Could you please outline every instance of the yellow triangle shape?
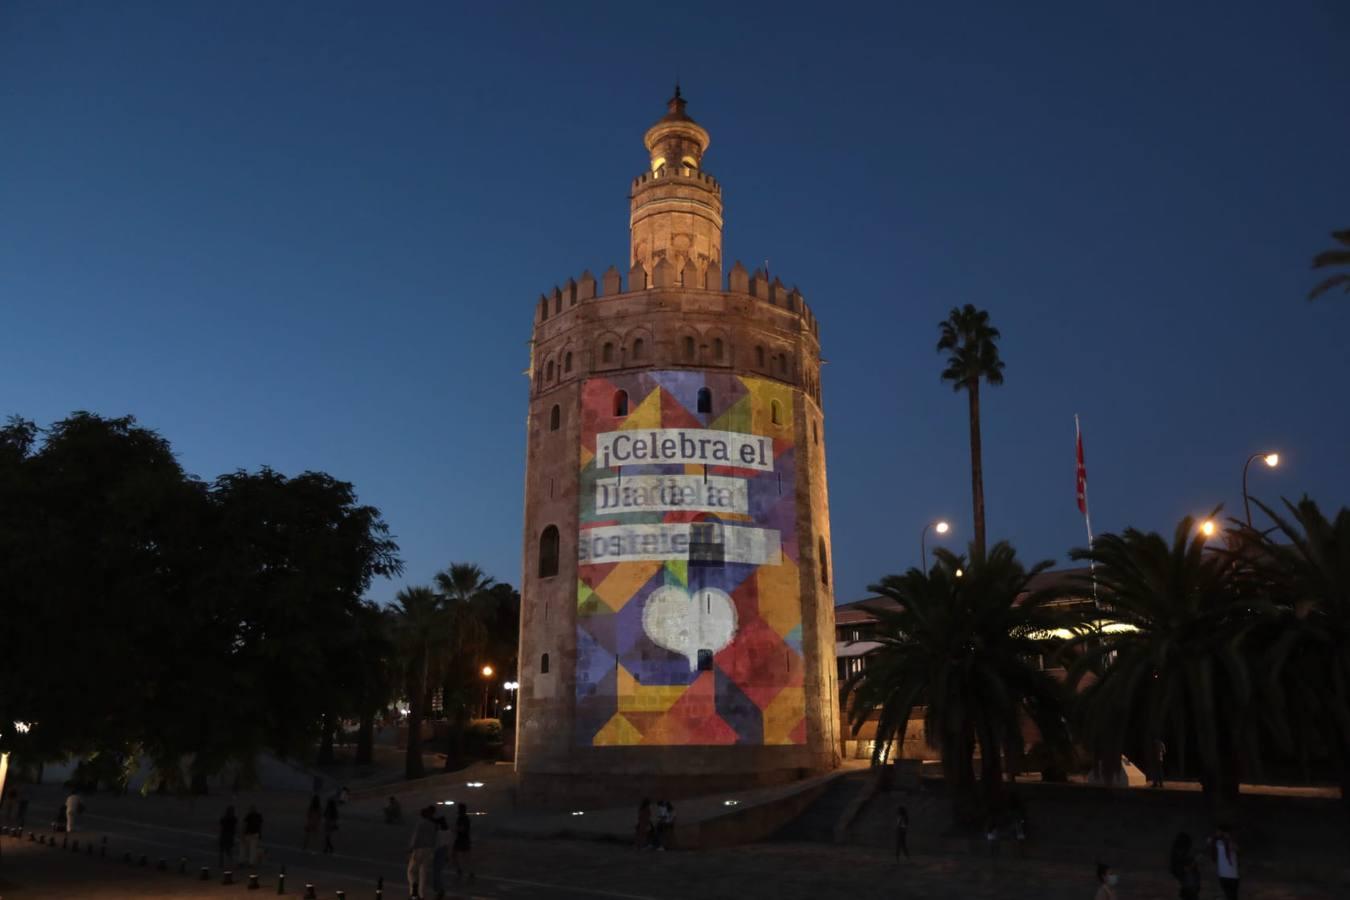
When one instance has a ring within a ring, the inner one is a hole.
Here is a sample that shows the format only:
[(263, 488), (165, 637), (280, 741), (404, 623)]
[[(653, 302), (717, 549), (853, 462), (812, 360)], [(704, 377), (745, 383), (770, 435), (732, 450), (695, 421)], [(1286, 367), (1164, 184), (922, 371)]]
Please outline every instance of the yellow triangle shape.
[(660, 399), (661, 391), (659, 387), (653, 387), (651, 391), (629, 415), (621, 426), (621, 430), (640, 429), (653, 429), (661, 427), (661, 414)]
[(642, 733), (620, 713), (616, 713), (595, 735), (592, 742), (593, 746), (619, 746), (636, 745), (642, 741)]

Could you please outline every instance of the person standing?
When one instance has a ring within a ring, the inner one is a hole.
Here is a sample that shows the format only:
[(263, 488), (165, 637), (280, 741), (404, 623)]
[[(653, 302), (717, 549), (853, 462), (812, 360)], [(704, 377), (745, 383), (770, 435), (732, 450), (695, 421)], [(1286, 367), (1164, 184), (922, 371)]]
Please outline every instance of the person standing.
[(902, 851), (906, 860), (911, 859), (907, 844), (907, 834), (909, 826), (909, 816), (906, 805), (900, 804), (897, 809), (895, 824), (895, 857), (898, 862)]
[(1164, 741), (1160, 738), (1156, 738), (1153, 742), (1153, 746), (1151, 788), (1160, 789), (1164, 787), (1164, 766), (1167, 749)]
[(218, 844), (220, 868), (225, 869), (227, 859), (232, 864), (235, 857), (234, 849), (237, 827), (237, 819), (233, 805), (227, 807), (224, 814), (219, 821), (219, 833)]
[(425, 898), (429, 871), (435, 847), (437, 826), (433, 819), (434, 807), (428, 806), (421, 810), (409, 846), (409, 858), (407, 874), (410, 897)]
[(338, 829), (339, 812), (337, 803), (335, 798), (330, 798), (323, 813), (323, 830), (324, 838), (323, 853), (328, 854), (334, 851), (332, 836)]
[(1219, 884), (1227, 900), (1237, 900), (1240, 880), (1238, 861), (1238, 847), (1227, 824), (1221, 824), (1209, 841), (1214, 854)]
[(1095, 900), (1116, 900), (1117, 895), (1115, 889), (1118, 883), (1118, 875), (1107, 865), (1103, 863), (1097, 863), (1097, 878), (1099, 886), (1095, 896)]
[(307, 851), (312, 840), (316, 839), (321, 825), (322, 815), (322, 810), (319, 796), (316, 792), (312, 797), (306, 813), (302, 849)]
[(435, 848), (433, 853), (431, 866), (433, 888), (436, 893), (437, 900), (443, 900), (448, 886), (446, 879), (446, 870), (450, 855), (450, 826), (444, 814), (437, 815), (433, 806), (433, 821), (436, 826)]
[(64, 802), (65, 822), (65, 829), (67, 834), (73, 834), (76, 828), (77, 816), (82, 810), (82, 805), (78, 793), (73, 787), (69, 792)]
[(655, 825), (653, 845), (656, 850), (661, 851), (666, 850), (665, 843), (670, 824), (670, 805), (665, 799), (658, 801), (656, 809)]
[(452, 850), (451, 859), (456, 869), (457, 878), (462, 877), (467, 867), (470, 882), (476, 881), (476, 877), (472, 860), (471, 825), (467, 806), (460, 803), (457, 807), (458, 812), (455, 827), (455, 835)]
[(1201, 875), (1197, 856), (1194, 850), (1192, 838), (1188, 833), (1182, 832), (1177, 834), (1172, 846), (1169, 870), (1178, 882), (1180, 900), (1199, 900), (1201, 885)]
[(257, 811), (256, 806), (250, 805), (249, 810), (243, 820), (242, 845), (245, 862), (250, 865), (256, 865), (259, 861), (259, 851), (262, 822), (262, 815)]

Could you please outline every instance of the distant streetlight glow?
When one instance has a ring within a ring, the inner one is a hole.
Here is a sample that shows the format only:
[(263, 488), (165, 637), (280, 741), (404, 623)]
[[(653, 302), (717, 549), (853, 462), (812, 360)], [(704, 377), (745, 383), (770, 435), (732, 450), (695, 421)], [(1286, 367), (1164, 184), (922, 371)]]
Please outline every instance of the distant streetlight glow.
[(1213, 537), (1218, 530), (1218, 527), (1214, 521), (1210, 519), (1205, 519), (1199, 527), (1200, 532), (1206, 537)]
[(921, 531), (921, 564), (925, 573), (928, 571), (926, 552), (926, 534), (931, 527), (938, 535), (944, 535), (950, 531), (951, 527), (949, 523), (945, 520), (936, 520), (938, 521), (926, 523)]
[(1253, 525), (1250, 510), (1250, 502), (1247, 485), (1248, 477), (1248, 470), (1251, 462), (1260, 458), (1268, 468), (1276, 468), (1280, 462), (1280, 454), (1275, 451), (1265, 451), (1252, 454), (1247, 458), (1243, 468), (1242, 488), (1246, 521), (1249, 528)]
[(963, 577), (964, 573), (962, 569), (957, 568), (954, 573), (957, 578)]

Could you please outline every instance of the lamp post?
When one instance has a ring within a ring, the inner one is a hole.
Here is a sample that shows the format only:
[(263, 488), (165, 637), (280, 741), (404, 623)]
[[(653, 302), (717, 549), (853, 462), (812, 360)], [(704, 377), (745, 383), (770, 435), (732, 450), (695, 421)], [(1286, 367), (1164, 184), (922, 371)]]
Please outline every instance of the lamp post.
[(483, 702), (482, 706), (483, 710), (482, 718), (488, 718), (488, 692), (490, 681), (495, 671), (492, 665), (488, 664), (483, 666), (480, 673), (484, 679), (483, 688)]
[(1206, 539), (1211, 538), (1217, 534), (1220, 529), (1213, 519), (1204, 519), (1198, 526), (1198, 530)]
[(938, 535), (946, 534), (950, 529), (949, 523), (944, 520), (937, 520), (939, 521), (926, 523), (921, 532), (921, 562), (924, 573), (928, 570), (926, 554), (926, 534), (931, 527)]
[(1247, 526), (1252, 527), (1252, 522), (1247, 485), (1248, 468), (1251, 462), (1259, 458), (1270, 468), (1278, 466), (1280, 459), (1278, 452), (1269, 451), (1251, 454), (1244, 463), (1242, 489)]

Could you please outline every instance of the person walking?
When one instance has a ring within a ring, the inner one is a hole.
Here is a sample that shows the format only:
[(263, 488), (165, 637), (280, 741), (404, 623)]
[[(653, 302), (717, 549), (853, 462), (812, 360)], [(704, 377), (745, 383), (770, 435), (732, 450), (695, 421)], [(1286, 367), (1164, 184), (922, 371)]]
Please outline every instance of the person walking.
[(1178, 883), (1180, 900), (1199, 900), (1201, 887), (1201, 875), (1197, 855), (1194, 850), (1192, 838), (1188, 833), (1181, 832), (1176, 835), (1172, 847), (1169, 866), (1169, 870)]
[(72, 834), (76, 831), (77, 817), (82, 810), (82, 805), (79, 795), (75, 789), (71, 788), (64, 802), (65, 824), (65, 830), (67, 834)]
[(902, 851), (906, 860), (911, 859), (907, 844), (907, 834), (909, 826), (909, 814), (906, 806), (902, 803), (897, 809), (895, 824), (895, 858), (898, 862)]
[(436, 815), (433, 807), (433, 821), (436, 826), (435, 848), (433, 853), (431, 866), (432, 874), (432, 883), (436, 896), (436, 900), (443, 900), (448, 887), (446, 872), (450, 856), (450, 845), (451, 837), (450, 826), (444, 814)]
[(1227, 824), (1221, 824), (1210, 839), (1210, 843), (1214, 856), (1219, 884), (1226, 900), (1237, 900), (1240, 880), (1238, 861), (1238, 847)]
[(476, 876), (472, 859), (472, 846), (469, 813), (467, 806), (460, 803), (457, 807), (458, 812), (455, 825), (455, 834), (451, 857), (456, 870), (457, 878), (462, 877), (467, 867), (470, 882), (476, 881)]
[(339, 815), (338, 804), (334, 798), (330, 798), (323, 813), (323, 830), (324, 838), (323, 853), (328, 854), (334, 851), (332, 836), (338, 829), (338, 821)]
[(418, 822), (414, 829), (410, 842), (407, 875), (410, 897), (422, 899), (427, 897), (428, 875), (435, 848), (437, 826), (433, 819), (434, 807), (428, 806), (420, 810)]
[(248, 812), (243, 820), (242, 847), (245, 862), (250, 865), (256, 865), (259, 861), (260, 837), (263, 818), (254, 805), (250, 805)]
[(218, 845), (220, 865), (221, 870), (225, 868), (227, 860), (232, 864), (235, 858), (234, 849), (237, 827), (237, 820), (234, 808), (231, 804), (226, 809), (224, 814), (219, 821), (219, 832)]
[(639, 805), (635, 833), (635, 849), (642, 849), (650, 845), (652, 828), (652, 817), (651, 802), (649, 798), (643, 798)]
[(1099, 886), (1093, 900), (1116, 900), (1117, 896), (1115, 889), (1118, 884), (1118, 876), (1109, 865), (1102, 863), (1097, 863), (1097, 879)]
[(653, 845), (656, 850), (663, 852), (666, 848), (665, 843), (670, 824), (671, 807), (665, 799), (658, 801), (656, 808), (655, 825)]
[(316, 840), (322, 822), (322, 809), (319, 796), (316, 792), (312, 797), (306, 812), (302, 849), (307, 851), (312, 840)]

